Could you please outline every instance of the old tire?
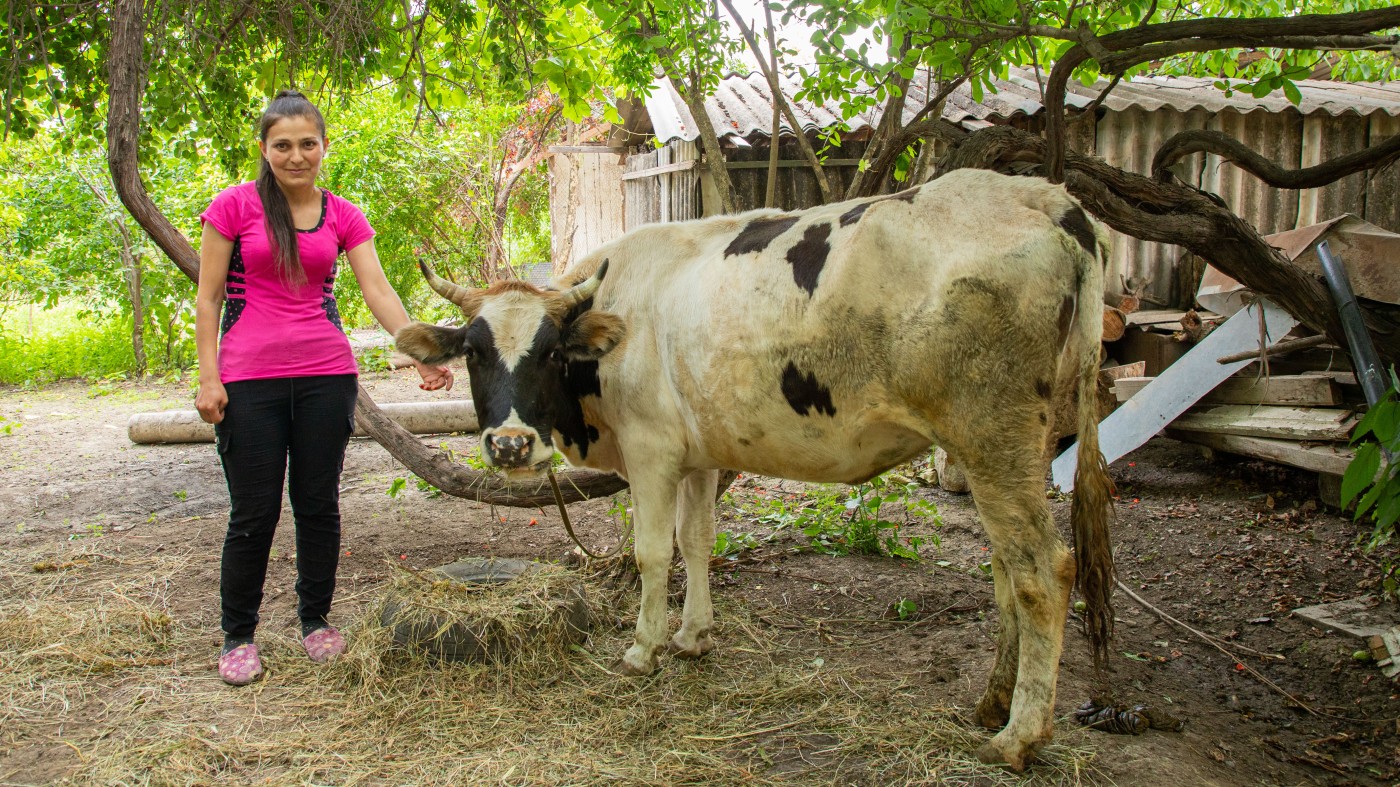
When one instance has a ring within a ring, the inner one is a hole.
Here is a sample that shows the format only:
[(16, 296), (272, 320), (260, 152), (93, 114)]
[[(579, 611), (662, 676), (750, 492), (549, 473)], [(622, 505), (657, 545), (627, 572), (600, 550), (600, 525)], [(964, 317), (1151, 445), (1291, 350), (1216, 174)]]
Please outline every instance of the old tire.
[[(439, 615), (405, 615), (409, 600), (393, 594), (386, 600), (381, 616), (381, 624), (390, 629), (395, 643), (446, 661), (507, 661), (529, 646), (529, 640), (551, 630), (563, 631), (568, 644), (580, 643), (587, 636), (592, 616), (581, 581), (567, 583), (561, 604), (555, 605), (535, 620), (517, 621), (523, 625), (518, 633), (509, 637), (488, 619), (448, 619)], [(484, 584), (503, 583), (538, 569), (539, 564), (526, 560), (505, 558), (466, 558), (435, 570), (454, 581), (465, 584)]]

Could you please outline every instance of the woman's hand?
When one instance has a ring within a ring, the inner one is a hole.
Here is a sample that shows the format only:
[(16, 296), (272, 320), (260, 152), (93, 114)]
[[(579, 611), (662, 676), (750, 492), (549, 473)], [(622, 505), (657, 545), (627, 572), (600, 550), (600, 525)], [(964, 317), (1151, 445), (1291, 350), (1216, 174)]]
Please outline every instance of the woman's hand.
[(202, 420), (211, 424), (219, 424), (223, 419), (228, 399), (225, 387), (219, 380), (204, 382), (200, 382), (195, 404)]
[(454, 374), (447, 366), (434, 366), (415, 361), (414, 365), (423, 381), (418, 386), (424, 390), (451, 390), (454, 383)]

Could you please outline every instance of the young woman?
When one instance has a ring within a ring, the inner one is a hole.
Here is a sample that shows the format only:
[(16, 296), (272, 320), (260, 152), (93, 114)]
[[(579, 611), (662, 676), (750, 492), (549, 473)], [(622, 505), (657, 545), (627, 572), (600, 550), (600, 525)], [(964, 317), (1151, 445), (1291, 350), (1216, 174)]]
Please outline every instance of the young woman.
[[(344, 252), (372, 314), (391, 335), (410, 320), (384, 274), (373, 245), (373, 230), (357, 206), (315, 185), (328, 142), (323, 117), (312, 103), (295, 91), (281, 91), (262, 114), (258, 139), (263, 158), (257, 180), (224, 189), (204, 213), (196, 314), (199, 384), (196, 406), (203, 420), (215, 424), (217, 446), (231, 498), (230, 520), (222, 554), (221, 583), (222, 628), (226, 636), (219, 662), (219, 674), (229, 685), (247, 685), (263, 673), (254, 636), (273, 536), (279, 519), (285, 478), (296, 528), (297, 590), (304, 650), (314, 662), (327, 661), (344, 651), (344, 637), (328, 623), (340, 547), (339, 482), (357, 394), (357, 365), (340, 321), (333, 292), (338, 257)], [(449, 368), (417, 365), (424, 390), (450, 389), (454, 378)]]

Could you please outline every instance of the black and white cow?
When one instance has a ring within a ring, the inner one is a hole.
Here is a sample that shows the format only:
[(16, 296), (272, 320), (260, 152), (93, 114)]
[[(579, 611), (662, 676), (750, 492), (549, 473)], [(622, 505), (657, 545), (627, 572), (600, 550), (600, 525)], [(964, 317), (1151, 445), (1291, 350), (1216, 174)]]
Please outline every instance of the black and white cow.
[[(995, 665), (975, 719), (1000, 731), (978, 754), (1021, 769), (1051, 737), (1055, 688), (1070, 590), (1076, 576), (1090, 606), (1091, 639), (1101, 652), (1108, 632), (1110, 486), (1097, 445), (1095, 402), (1105, 237), (1063, 188), (1035, 179), (962, 169), (899, 194), (786, 213), (767, 210), (638, 228), (577, 262), (554, 291), (506, 281), (485, 290), (464, 289), (423, 270), (436, 290), (462, 307), (468, 323), (459, 329), (414, 322), (396, 335), (400, 351), (430, 364), (465, 356), (487, 463), (519, 477), (539, 475), (557, 448), (572, 464), (620, 473), (631, 485), (636, 512), (636, 557), (643, 579), (635, 640), (615, 668), (629, 675), (651, 674), (663, 649), (695, 658), (711, 650), (712, 611), (707, 569), (714, 536), (713, 509), (719, 467), (808, 482), (859, 483), (925, 452), (937, 442), (963, 466), (992, 544), (996, 599), (1001, 621)], [(1073, 510), (1075, 557), (1057, 534), (1045, 496), (1045, 451), (1056, 381), (1062, 372), (1080, 386), (1080, 451)], [(667, 642), (666, 588), (675, 537), (686, 563), (687, 585), (681, 627)]]

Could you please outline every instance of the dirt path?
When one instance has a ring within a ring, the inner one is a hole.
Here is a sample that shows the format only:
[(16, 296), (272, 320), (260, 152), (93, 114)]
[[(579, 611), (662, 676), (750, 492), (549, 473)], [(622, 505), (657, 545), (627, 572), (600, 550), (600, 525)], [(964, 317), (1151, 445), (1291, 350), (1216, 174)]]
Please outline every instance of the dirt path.
[[(1397, 686), (1351, 656), (1359, 642), (1305, 624), (1289, 614), (1297, 606), (1353, 597), (1375, 585), (1376, 561), (1354, 550), (1358, 526), (1319, 505), (1312, 477), (1266, 464), (1229, 460), (1208, 463), (1187, 446), (1159, 438), (1112, 468), (1121, 496), (1115, 534), (1120, 579), (1144, 600), (1224, 644), (1229, 656), (1120, 593), (1111, 683), (1120, 700), (1167, 710), (1186, 721), (1183, 731), (1124, 736), (1078, 731), (1069, 715), (1096, 685), (1082, 640), (1071, 624), (1061, 673), (1057, 733), (1065, 748), (1031, 773), (1030, 783), (1207, 784), (1394, 784), (1400, 779)], [(57, 385), (37, 391), (0, 390), (0, 416), (20, 425), (0, 440), (0, 544), (6, 566), (0, 580), (0, 672), (33, 671), (33, 680), (9, 679), (9, 710), (0, 710), (0, 784), (112, 779), (201, 784), (216, 777), (197, 768), (128, 773), (113, 764), (137, 747), (116, 707), (129, 700), (138, 677), (150, 696), (227, 697), (212, 668), (217, 645), (217, 577), (226, 503), (222, 476), (211, 445), (139, 446), (126, 440), (126, 420), (132, 413), (191, 408), (192, 394), (184, 385)], [(720, 650), (695, 666), (666, 662), (647, 690), (663, 691), (668, 676), (720, 680), (753, 658), (754, 642), (774, 643), (764, 658), (813, 670), (847, 670), (852, 694), (885, 692), (934, 709), (966, 731), (967, 741), (913, 755), (924, 773), (971, 783), (1019, 783), (1024, 780), (968, 763), (940, 772), (931, 763), (966, 761), (981, 734), (967, 724), (991, 662), (995, 615), (984, 538), (969, 499), (925, 488), (916, 495), (939, 506), (943, 523), (911, 522), (900, 536), (937, 536), (941, 544), (920, 547), (921, 562), (794, 551), (809, 540), (782, 517), (813, 493), (797, 483), (743, 477), (720, 510), (719, 529), (735, 542), (755, 538), (713, 577), (720, 614)], [(344, 548), (335, 616), (344, 623), (359, 615), (392, 571), (391, 563), (430, 568), (469, 554), (559, 560), (572, 546), (551, 511), (495, 509), (425, 491), (376, 444), (356, 439), (349, 450), (343, 484)], [(169, 654), (149, 664), (83, 668), (53, 661), (65, 642), (39, 642), (21, 652), (3, 642), (68, 598), (100, 611), (113, 588), (167, 617)], [(757, 783), (889, 783), (895, 770), (883, 771), (879, 732), (859, 759), (822, 759), (822, 735), (841, 738), (811, 713), (779, 725), (783, 732), (736, 734), (719, 750), (715, 781), (742, 780), (727, 768), (741, 760)], [(289, 639), (295, 627), (291, 527), (278, 533), (263, 615), (266, 635)], [(220, 782), (305, 781), (293, 759), (224, 751)], [(598, 547), (617, 537), (614, 502), (601, 499), (570, 509), (581, 537)], [(447, 783), (450, 779), (399, 766), (388, 756), (357, 774), (367, 783)], [(366, 379), (378, 402), (426, 399), (407, 376), (379, 374)], [(635, 610), (635, 594), (618, 602), (619, 630), (594, 638), (598, 658), (618, 656)], [(547, 783), (548, 742), (522, 741), (511, 750), (533, 763), (522, 783)], [(600, 767), (575, 773), (566, 781), (642, 783), (645, 770), (622, 774)], [(159, 735), (218, 742), (206, 724), (165, 720)], [(509, 768), (482, 762), (475, 777), (510, 783)], [(465, 454), (473, 441), (461, 436), (423, 439)], [(269, 694), (257, 712), (295, 714)], [(1067, 503), (1055, 502), (1057, 522), (1067, 521)], [(398, 496), (386, 494), (401, 476), (408, 479)], [(35, 573), (47, 561), (66, 570)], [(717, 738), (691, 730), (691, 741)]]

